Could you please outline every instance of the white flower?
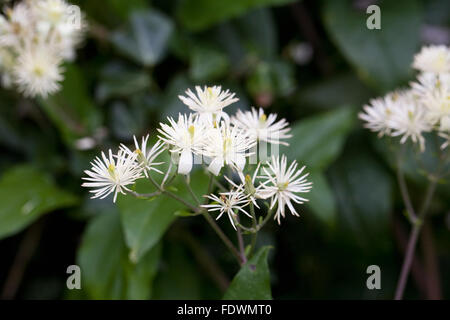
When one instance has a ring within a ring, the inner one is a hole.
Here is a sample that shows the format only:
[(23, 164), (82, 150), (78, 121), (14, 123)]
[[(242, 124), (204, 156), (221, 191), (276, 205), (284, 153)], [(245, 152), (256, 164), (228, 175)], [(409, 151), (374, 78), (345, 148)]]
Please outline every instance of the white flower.
[(33, 21), (31, 13), (27, 4), (23, 2), (17, 4), (12, 8), (6, 8), (5, 13), (6, 19), (2, 16), (0, 16), (0, 45), (2, 46), (19, 47), (24, 40), (29, 40), (30, 36), (33, 33), (32, 24)]
[(170, 146), (170, 151), (180, 155), (178, 166), (178, 173), (186, 175), (189, 174), (193, 166), (193, 155), (198, 154), (205, 138), (205, 133), (204, 124), (197, 119), (195, 119), (191, 113), (189, 116), (179, 114), (177, 123), (172, 117), (167, 118), (170, 124), (171, 125), (160, 123), (161, 128), (157, 130), (161, 134), (160, 139)]
[(127, 186), (135, 183), (137, 179), (142, 178), (142, 168), (136, 164), (135, 160), (138, 154), (134, 153), (129, 154), (120, 149), (117, 155), (112, 154), (111, 150), (109, 150), (109, 158), (102, 151), (102, 160), (97, 156), (92, 164), (91, 170), (85, 170), (85, 172), (88, 177), (84, 177), (81, 179), (88, 181), (82, 184), (83, 187), (96, 188), (90, 191), (90, 192), (95, 194), (91, 198), (98, 198), (102, 199), (106, 197), (111, 193), (114, 193), (113, 202), (115, 202), (119, 192), (125, 195), (125, 191), (132, 191)]
[(415, 55), (413, 64), (413, 68), (414, 68), (423, 72), (442, 73), (446, 73), (450, 72), (450, 49), (442, 44), (437, 46), (433, 46), (423, 47), (419, 53)]
[(35, 13), (37, 18), (41, 21), (49, 24), (55, 26), (57, 26), (61, 24), (65, 24), (69, 14), (70, 10), (70, 5), (64, 0), (36, 0), (38, 1), (33, 1), (32, 5), (32, 9)]
[(163, 162), (155, 162), (155, 160), (164, 150), (162, 141), (157, 141), (149, 150), (147, 146), (149, 135), (146, 136), (142, 137), (142, 141), (140, 146), (135, 136), (133, 136), (135, 144), (135, 149), (136, 150), (132, 151), (127, 147), (123, 144), (120, 145), (121, 149), (130, 154), (135, 153), (137, 154), (136, 161), (143, 169), (145, 176), (148, 177), (148, 173), (152, 170), (162, 174), (160, 170), (156, 169), (155, 166), (163, 164)]
[(392, 111), (393, 113), (389, 120), (389, 125), (392, 129), (391, 136), (402, 136), (400, 143), (405, 143), (409, 137), (415, 143), (419, 143), (421, 152), (425, 150), (425, 140), (422, 134), (425, 132), (431, 131), (432, 128), (426, 116), (427, 113), (424, 107), (415, 100), (410, 91), (405, 91), (403, 92), (398, 92), (399, 96)]
[(251, 155), (253, 153), (247, 152), (249, 149), (256, 145), (256, 142), (251, 140), (245, 132), (238, 128), (230, 126), (227, 122), (222, 121), (219, 127), (208, 130), (208, 135), (202, 150), (202, 154), (207, 157), (211, 158), (211, 162), (209, 165), (208, 170), (217, 176), (224, 165), (228, 165), (238, 171), (242, 171), (246, 162), (245, 158)]
[(206, 208), (210, 211), (219, 211), (220, 213), (216, 219), (216, 220), (220, 218), (223, 214), (223, 213), (227, 213), (230, 221), (234, 229), (237, 229), (234, 222), (236, 215), (235, 210), (243, 213), (252, 218), (250, 214), (246, 212), (243, 208), (249, 204), (249, 200), (241, 188), (238, 188), (225, 193), (220, 193), (219, 196), (213, 194), (204, 196), (217, 203), (202, 205), (202, 207)]
[(439, 74), (426, 73), (419, 75), (417, 82), (410, 83), (413, 91), (413, 95), (417, 96), (418, 100), (427, 108), (427, 119), (434, 125), (440, 122), (442, 118), (450, 116), (450, 74)]
[(266, 181), (261, 192), (264, 198), (271, 198), (270, 210), (277, 204), (278, 204), (277, 210), (274, 217), (278, 222), (279, 225), (281, 217), (285, 218), (285, 208), (286, 204), (293, 216), (299, 216), (294, 207), (291, 201), (301, 204), (309, 200), (297, 195), (299, 193), (304, 193), (309, 192), (312, 187), (312, 182), (307, 182), (308, 173), (301, 175), (305, 167), (305, 166), (298, 170), (297, 169), (297, 162), (293, 161), (289, 167), (287, 167), (287, 159), (284, 154), (281, 159), (277, 156), (272, 156), (271, 162), (268, 163), (268, 168), (263, 167)]
[(282, 139), (286, 139), (293, 136), (289, 134), (290, 128), (287, 128), (289, 124), (284, 118), (276, 122), (277, 114), (271, 114), (267, 117), (261, 107), (258, 111), (253, 106), (251, 111), (242, 112), (241, 109), (237, 111), (236, 115), (231, 118), (231, 122), (236, 126), (246, 131), (250, 137), (256, 141), (265, 141), (272, 144), (278, 144), (289, 145), (289, 144), (279, 140)]
[(24, 93), (25, 96), (33, 97), (37, 95), (41, 95), (45, 98), (50, 94), (54, 93), (60, 89), (60, 84), (59, 82), (63, 80), (62, 69), (60, 65), (61, 61), (60, 57), (51, 49), (53, 48), (43, 45), (31, 45), (21, 51), (17, 59), (17, 63), (13, 70), (13, 75), (16, 83), (20, 91)]
[(248, 174), (244, 176), (243, 171), (238, 171), (238, 175), (241, 181), (242, 182), (238, 185), (225, 175), (224, 178), (229, 182), (231, 186), (237, 189), (243, 189), (245, 193), (248, 197), (250, 201), (254, 204), (255, 207), (259, 208), (256, 200), (263, 198), (260, 193), (264, 185), (260, 183), (259, 185), (255, 187), (256, 179), (258, 177), (258, 173), (262, 162), (259, 162), (251, 178)]
[(364, 127), (369, 129), (374, 132), (378, 132), (378, 136), (381, 137), (386, 134), (389, 135), (392, 129), (389, 126), (389, 120), (392, 115), (392, 110), (394, 106), (394, 94), (389, 94), (382, 98), (372, 99), (369, 104), (364, 106), (363, 108), (365, 112), (359, 113), (359, 118), (365, 121)]
[(192, 110), (198, 114), (200, 118), (214, 122), (215, 121), (219, 121), (222, 116), (226, 118), (227, 117), (226, 113), (222, 112), (223, 108), (239, 100), (240, 99), (233, 97), (236, 95), (228, 90), (222, 92), (221, 86), (206, 87), (202, 90), (200, 86), (195, 86), (197, 95), (189, 89), (185, 92), (187, 96), (179, 96), (180, 100)]

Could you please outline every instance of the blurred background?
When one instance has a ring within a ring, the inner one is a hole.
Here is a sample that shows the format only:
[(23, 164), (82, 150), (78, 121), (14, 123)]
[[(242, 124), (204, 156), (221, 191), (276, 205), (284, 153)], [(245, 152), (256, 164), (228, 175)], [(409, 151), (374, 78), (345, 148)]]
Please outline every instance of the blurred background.
[[(233, 258), (203, 219), (177, 217), (169, 205), (155, 206), (150, 202), (122, 197), (115, 206), (110, 199), (90, 201), (87, 191), (80, 187), (83, 172), (100, 150), (115, 149), (120, 142), (131, 144), (133, 135), (155, 134), (155, 127), (168, 116), (187, 111), (176, 96), (195, 85), (220, 85), (235, 92), (241, 100), (230, 109), (256, 106), (277, 113), (291, 123), (294, 135), (286, 152), (290, 158), (307, 165), (314, 185), (308, 204), (300, 207), (301, 218), (288, 216), (280, 227), (271, 221), (261, 234), (257, 245), (274, 245), (269, 256), (273, 299), (392, 299), (399, 274), (410, 226), (403, 214), (403, 206), (397, 187), (392, 159), (386, 145), (362, 127), (356, 113), (371, 99), (406, 84), (415, 76), (410, 66), (414, 54), (425, 44), (450, 44), (450, 2), (445, 0), (351, 1), (233, 0), (112, 0), (94, 1), (74, 1), (86, 15), (90, 29), (74, 63), (67, 64), (62, 91), (46, 99), (26, 99), (9, 90), (0, 89), (0, 298), (30, 299), (221, 299), (225, 285), (239, 270)], [(450, 210), (450, 186), (441, 184), (421, 236), (405, 298), (448, 298), (450, 294)], [(407, 174), (414, 203), (421, 202), (425, 178), (412, 165)], [(81, 265), (82, 290), (66, 290), (67, 267), (74, 264)], [(366, 7), (374, 3), (381, 7), (381, 30), (366, 29)], [(381, 290), (368, 290), (366, 269), (370, 264), (381, 267)], [(230, 236), (235, 237), (228, 221), (220, 220), (220, 224)]]

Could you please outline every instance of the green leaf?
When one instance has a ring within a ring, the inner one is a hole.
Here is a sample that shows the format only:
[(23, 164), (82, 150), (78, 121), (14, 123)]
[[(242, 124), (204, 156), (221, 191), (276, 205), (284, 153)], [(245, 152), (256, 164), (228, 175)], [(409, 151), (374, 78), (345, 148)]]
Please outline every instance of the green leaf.
[(272, 300), (270, 282), (270, 274), (267, 259), (268, 253), (271, 247), (269, 246), (265, 246), (260, 249), (241, 269), (233, 279), (228, 289), (225, 294), (223, 299), (228, 300)]
[(355, 125), (355, 114), (350, 108), (340, 108), (335, 110), (305, 119), (294, 123), (292, 127), (292, 132), (293, 138), (291, 138), (289, 147), (280, 146), (280, 153), (285, 153), (290, 160), (297, 159), (301, 165), (306, 164), (309, 168), (322, 169), (330, 165), (339, 155), (346, 138)]
[(228, 72), (229, 63), (225, 54), (220, 51), (211, 48), (198, 46), (194, 48), (191, 57), (189, 74), (192, 79), (199, 82), (203, 82), (217, 79), (226, 74), (227, 70)]
[(364, 9), (357, 10), (353, 5), (353, 1), (338, 0), (336, 1), (324, 1), (323, 14), (324, 25), (338, 47), (347, 59), (356, 69), (359, 76), (368, 83), (382, 90), (392, 89), (401, 82), (406, 81), (411, 74), (410, 64), (419, 44), (420, 30), (422, 18), (422, 11), (418, 1), (414, 0), (382, 1), (376, 2), (381, 11), (381, 29), (370, 30), (366, 26), (366, 21), (369, 16)]
[(295, 95), (296, 105), (304, 107), (306, 106), (311, 108), (320, 109), (332, 109), (347, 104), (359, 106), (368, 101), (373, 94), (354, 74), (341, 74), (328, 79), (319, 81), (316, 83), (305, 87), (298, 91), (298, 94)]
[(124, 242), (119, 216), (116, 212), (105, 212), (100, 214), (91, 220), (83, 236), (81, 245), (77, 254), (77, 262), (80, 266), (82, 271), (82, 290), (92, 299), (150, 299), (152, 291), (152, 283), (156, 273), (161, 250), (161, 246), (154, 246), (152, 250), (148, 251), (137, 264), (131, 262), (128, 256), (128, 250)]
[(390, 239), (389, 235), (389, 217), (392, 209), (393, 201), (392, 197), (393, 189), (393, 184), (388, 171), (377, 161), (372, 153), (367, 150), (364, 145), (359, 145), (352, 143), (351, 148), (344, 153), (346, 154), (332, 166), (329, 173), (332, 186), (336, 197), (340, 215), (339, 219), (340, 227), (345, 233), (353, 236), (352, 239), (357, 240), (357, 244), (363, 247), (380, 248), (386, 248), (389, 244)]
[[(139, 261), (143, 255), (155, 245), (161, 238), (171, 223), (175, 220), (177, 211), (186, 208), (183, 204), (165, 195), (161, 195), (151, 200), (140, 199), (129, 196), (119, 197), (118, 202), (119, 209), (125, 234), (126, 242), (131, 251), (130, 256), (134, 261)], [(195, 193), (200, 197), (207, 192), (208, 181), (206, 175), (200, 170), (191, 174), (191, 185)], [(183, 181), (183, 177), (179, 176), (173, 183), (177, 190), (175, 193), (182, 198), (193, 204), (194, 203)], [(150, 192), (154, 191), (147, 181), (140, 181), (136, 189), (140, 192)]]
[(23, 165), (10, 169), (4, 173), (0, 181), (0, 201), (2, 204), (0, 207), (0, 239), (11, 235), (20, 231), (44, 214), (57, 209), (71, 206), (77, 204), (77, 198), (71, 194), (58, 188), (47, 176), (34, 167)]
[(142, 70), (131, 69), (112, 63), (105, 68), (102, 73), (101, 80), (96, 89), (96, 98), (100, 104), (111, 98), (132, 96), (140, 92), (148, 91), (151, 82), (148, 74)]
[(111, 40), (118, 50), (136, 62), (146, 66), (153, 66), (163, 59), (166, 52), (173, 29), (173, 25), (171, 20), (160, 12), (153, 10), (146, 10), (144, 11), (133, 11), (130, 17), (129, 25), (123, 30), (117, 31), (112, 34)]
[(293, 0), (217, 0), (213, 1), (207, 0), (181, 0), (177, 8), (176, 15), (182, 24), (188, 29), (192, 31), (199, 31), (207, 28), (215, 24), (231, 18), (239, 16), (253, 8), (275, 5), (282, 5), (295, 1)]
[(102, 119), (102, 115), (90, 98), (83, 75), (79, 68), (75, 65), (65, 65), (64, 79), (61, 91), (45, 99), (39, 98), (39, 102), (44, 110), (54, 123), (61, 133), (66, 143), (70, 145), (77, 139), (85, 136), (92, 135), (95, 130), (101, 125)]
[(315, 171), (311, 171), (309, 176), (309, 180), (313, 182), (313, 187), (309, 193), (306, 196), (309, 200), (308, 204), (312, 211), (316, 214), (318, 218), (329, 226), (333, 226), (336, 220), (337, 209), (334, 194), (329, 184), (325, 175), (319, 171)]

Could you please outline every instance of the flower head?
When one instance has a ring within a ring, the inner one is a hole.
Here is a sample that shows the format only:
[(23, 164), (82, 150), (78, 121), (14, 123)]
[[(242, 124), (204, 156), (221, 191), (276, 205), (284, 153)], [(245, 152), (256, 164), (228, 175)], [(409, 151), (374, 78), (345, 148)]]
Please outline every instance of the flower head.
[(248, 205), (249, 201), (248, 197), (244, 193), (242, 188), (238, 188), (230, 191), (231, 192), (220, 193), (219, 196), (213, 194), (204, 196), (217, 203), (202, 205), (202, 207), (206, 208), (210, 211), (219, 211), (219, 215), (217, 216), (216, 220), (220, 218), (226, 212), (234, 229), (236, 228), (234, 221), (236, 216), (236, 212), (240, 212), (239, 211), (252, 218), (250, 214), (246, 212), (243, 208)]
[(246, 131), (251, 139), (258, 141), (264, 141), (273, 144), (280, 144), (287, 145), (289, 144), (279, 139), (286, 139), (292, 137), (289, 133), (288, 123), (284, 118), (276, 122), (277, 114), (269, 114), (267, 117), (262, 108), (258, 110), (252, 107), (252, 110), (244, 112), (238, 110), (235, 116), (231, 118), (231, 122), (237, 127)]
[(13, 75), (19, 90), (23, 92), (25, 96), (36, 97), (34, 96), (40, 95), (45, 98), (50, 94), (54, 93), (60, 89), (60, 82), (63, 78), (62, 74), (61, 59), (52, 49), (53, 48), (43, 45), (34, 45), (22, 50), (18, 57), (18, 61), (13, 70)]
[(268, 163), (268, 168), (262, 167), (265, 174), (262, 178), (266, 179), (266, 180), (260, 193), (264, 198), (271, 198), (270, 209), (273, 209), (276, 203), (278, 206), (274, 217), (280, 225), (280, 221), (281, 217), (285, 218), (285, 205), (289, 208), (290, 212), (295, 216), (299, 216), (291, 201), (301, 204), (309, 200), (299, 196), (298, 193), (305, 193), (310, 191), (312, 187), (312, 182), (307, 182), (308, 173), (302, 175), (305, 168), (305, 166), (297, 170), (298, 163), (294, 161), (287, 168), (287, 159), (285, 155), (281, 156), (281, 160), (279, 156), (272, 156), (271, 162)]
[(386, 134), (389, 135), (391, 131), (389, 124), (389, 120), (392, 115), (392, 111), (394, 107), (394, 102), (395, 98), (394, 94), (389, 94), (382, 98), (372, 99), (369, 104), (363, 107), (364, 111), (358, 114), (359, 118), (366, 122), (364, 125), (364, 127), (369, 129), (374, 132), (378, 132), (378, 136), (381, 137)]
[(130, 154), (137, 153), (136, 159), (136, 163), (144, 169), (144, 175), (148, 178), (148, 172), (152, 171), (152, 170), (159, 173), (163, 173), (154, 166), (163, 164), (163, 162), (155, 162), (155, 160), (164, 150), (162, 141), (157, 141), (149, 150), (147, 146), (149, 135), (146, 136), (142, 138), (141, 144), (140, 146), (135, 136), (133, 136), (135, 145), (135, 150), (131, 151), (129, 148), (122, 144), (121, 145), (121, 149), (125, 151), (126, 153)]
[(180, 155), (178, 166), (178, 173), (183, 174), (189, 174), (193, 166), (193, 155), (199, 153), (205, 138), (205, 128), (203, 123), (197, 119), (195, 119), (191, 113), (189, 116), (179, 114), (178, 121), (176, 121), (170, 117), (168, 119), (170, 125), (162, 123), (160, 124), (161, 128), (157, 130), (161, 135), (158, 137), (169, 146), (171, 152)]
[(450, 74), (439, 74), (425, 73), (418, 76), (418, 81), (411, 84), (413, 94), (423, 105), (426, 109), (426, 115), (431, 124), (438, 124), (442, 118), (450, 116)]
[(186, 96), (179, 96), (180, 100), (199, 116), (201, 118), (213, 121), (219, 121), (222, 116), (228, 117), (222, 110), (227, 106), (239, 100), (240, 99), (233, 97), (236, 95), (228, 90), (222, 92), (221, 86), (205, 87), (203, 89), (199, 86), (195, 86), (197, 95), (189, 89), (186, 92)]
[(142, 178), (142, 168), (136, 164), (136, 160), (137, 154), (133, 153), (127, 153), (120, 149), (116, 156), (109, 149), (108, 157), (102, 152), (102, 158), (96, 157), (93, 162), (91, 170), (85, 170), (85, 172), (88, 177), (81, 178), (89, 182), (83, 182), (82, 187), (95, 188), (89, 192), (94, 193), (93, 198), (98, 198), (102, 199), (106, 197), (111, 193), (114, 193), (113, 202), (116, 202), (117, 194), (120, 193), (125, 194), (125, 191), (132, 191), (127, 186), (135, 183), (137, 179)]
[(392, 116), (388, 121), (392, 131), (391, 136), (402, 136), (400, 143), (405, 143), (409, 137), (414, 143), (419, 143), (421, 152), (425, 150), (425, 140), (422, 133), (431, 131), (431, 126), (426, 115), (426, 111), (422, 105), (418, 103), (411, 93), (410, 91), (399, 92), (399, 96), (396, 101)]
[(413, 68), (414, 68), (423, 72), (440, 73), (450, 73), (450, 49), (443, 45), (434, 46), (423, 47), (419, 53), (415, 55), (413, 64)]
[(244, 131), (236, 127), (232, 127), (229, 123), (222, 121), (219, 127), (208, 129), (208, 134), (203, 146), (202, 153), (205, 156), (211, 158), (211, 162), (209, 165), (208, 170), (217, 176), (224, 165), (228, 165), (240, 172), (244, 167), (246, 162), (246, 158), (252, 154), (248, 150), (256, 145), (256, 141), (252, 141)]

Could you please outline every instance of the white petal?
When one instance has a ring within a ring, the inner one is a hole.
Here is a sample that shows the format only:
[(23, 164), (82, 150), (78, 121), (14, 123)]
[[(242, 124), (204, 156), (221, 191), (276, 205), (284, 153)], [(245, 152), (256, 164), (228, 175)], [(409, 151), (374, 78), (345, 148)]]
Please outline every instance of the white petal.
[(216, 176), (218, 176), (218, 175), (220, 171), (223, 166), (223, 158), (219, 157), (215, 157), (217, 158), (214, 158), (208, 167), (208, 170)]
[(181, 153), (178, 166), (178, 173), (186, 175), (189, 174), (192, 169), (193, 165), (193, 158), (192, 153), (190, 149), (186, 149), (181, 152)]

